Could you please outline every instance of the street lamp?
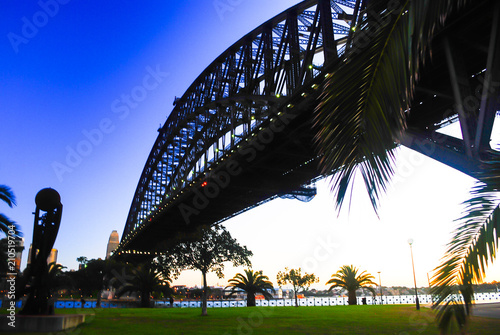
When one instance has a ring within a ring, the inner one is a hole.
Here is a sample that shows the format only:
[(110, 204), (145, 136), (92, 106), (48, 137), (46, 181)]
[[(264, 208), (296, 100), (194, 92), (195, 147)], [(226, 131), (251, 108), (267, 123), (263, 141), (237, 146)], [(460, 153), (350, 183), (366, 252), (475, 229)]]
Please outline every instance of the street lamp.
[(381, 271), (378, 271), (379, 277), (380, 294), (381, 300), (381, 304), (383, 304), (383, 298), (382, 300), (383, 295), (382, 293), (381, 278), (381, 274), (380, 276)]
[(413, 239), (409, 238), (411, 239), (408, 239), (408, 242), (410, 246), (411, 255), (413, 272), (415, 289), (416, 303), (416, 309), (419, 310), (420, 308), (418, 296), (416, 281), (414, 265), (412, 249)]
[(432, 287), (431, 284), (429, 276), (429, 273), (427, 273), (428, 282), (429, 286), (429, 294), (431, 294), (431, 302), (433, 303)]

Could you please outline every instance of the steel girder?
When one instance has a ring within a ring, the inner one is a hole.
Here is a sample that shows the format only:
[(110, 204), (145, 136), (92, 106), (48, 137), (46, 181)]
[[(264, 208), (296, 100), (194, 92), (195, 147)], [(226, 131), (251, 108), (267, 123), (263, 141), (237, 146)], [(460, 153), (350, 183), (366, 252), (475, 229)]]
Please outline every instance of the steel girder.
[(302, 85), (320, 74), (326, 60), (336, 59), (344, 52), (343, 46), (350, 30), (350, 22), (346, 17), (352, 17), (356, 1), (336, 1), (316, 0), (302, 2), (273, 18), (245, 36), (225, 51), (198, 77), (181, 98), (175, 100), (174, 108), (158, 135), (141, 176), (133, 200), (122, 237), (122, 244), (169, 201), (185, 188), (201, 181), (214, 164), (246, 138), (265, 121), (269, 119), (273, 108), (288, 96), (292, 96)]
[[(498, 1), (485, 0), (476, 2), (453, 17), (435, 38), (433, 44), (432, 65), (422, 71), (422, 78), (418, 86), (408, 119), (408, 128), (401, 140), (402, 144), (452, 167), (475, 178), (478, 172), (486, 168), (488, 161), (499, 158), (498, 148), (492, 148), (490, 142), (495, 116), (500, 107), (500, 5)], [(453, 122), (460, 122), (461, 138), (452, 137), (439, 132), (439, 129)]]

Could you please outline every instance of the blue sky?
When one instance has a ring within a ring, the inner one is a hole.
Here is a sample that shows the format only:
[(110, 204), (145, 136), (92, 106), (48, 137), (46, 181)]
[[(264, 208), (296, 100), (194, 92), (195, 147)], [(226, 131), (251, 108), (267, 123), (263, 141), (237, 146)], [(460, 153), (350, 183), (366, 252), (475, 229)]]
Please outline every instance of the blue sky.
[[(18, 206), (12, 209), (2, 205), (0, 210), (21, 225), (28, 247), (32, 237), (34, 197), (41, 188), (52, 187), (59, 191), (64, 206), (62, 223), (55, 246), (59, 251), (59, 262), (71, 269), (77, 268), (76, 257), (83, 256), (93, 258), (104, 257), (108, 238), (113, 229), (121, 235), (136, 186), (159, 127), (168, 117), (175, 96), (181, 96), (204, 68), (233, 43), (259, 25), (299, 1), (274, 0), (160, 1), (92, 1), (44, 0), (26, 3), (10, 0), (0, 3), (0, 99), (2, 127), (0, 146), (0, 183), (10, 186), (16, 194)], [(300, 266), (318, 274), (322, 284), (342, 265), (351, 263), (373, 273), (381, 270), (383, 285), (412, 285), (409, 250), (406, 239), (415, 238), (414, 252), (419, 286), (426, 286), (426, 274), (436, 266), (460, 210), (459, 202), (465, 200), (472, 179), (406, 149), (401, 149), (399, 178), (381, 205), (380, 220), (375, 217), (361, 187), (356, 186), (350, 216), (345, 211), (337, 218), (326, 183), (319, 183), (319, 195), (308, 204), (287, 200), (277, 200), (225, 222), (231, 233), (254, 252), (254, 268), (264, 270), (274, 282), (276, 272), (284, 268)], [(187, 272), (177, 281), (190, 285), (200, 284), (200, 274)], [(490, 280), (500, 279), (500, 272), (493, 268)], [(238, 270), (228, 269), (226, 280)], [(226, 282), (210, 277), (212, 284)]]

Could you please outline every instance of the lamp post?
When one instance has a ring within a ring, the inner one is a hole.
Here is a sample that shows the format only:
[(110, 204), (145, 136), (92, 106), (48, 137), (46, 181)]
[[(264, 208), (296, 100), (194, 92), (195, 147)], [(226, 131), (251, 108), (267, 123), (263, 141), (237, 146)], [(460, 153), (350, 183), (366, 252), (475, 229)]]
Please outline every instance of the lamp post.
[(429, 276), (429, 273), (427, 273), (429, 288), (429, 294), (431, 297), (431, 301), (433, 304), (432, 288)]
[(383, 298), (382, 300), (383, 295), (382, 293), (381, 278), (381, 274), (380, 276), (381, 271), (378, 271), (379, 277), (380, 294), (381, 300), (381, 304), (383, 304)]
[(411, 239), (408, 239), (408, 242), (410, 246), (411, 255), (413, 272), (415, 289), (416, 303), (416, 309), (419, 310), (420, 308), (418, 296), (416, 281), (414, 265), (412, 249), (413, 239), (409, 238)]

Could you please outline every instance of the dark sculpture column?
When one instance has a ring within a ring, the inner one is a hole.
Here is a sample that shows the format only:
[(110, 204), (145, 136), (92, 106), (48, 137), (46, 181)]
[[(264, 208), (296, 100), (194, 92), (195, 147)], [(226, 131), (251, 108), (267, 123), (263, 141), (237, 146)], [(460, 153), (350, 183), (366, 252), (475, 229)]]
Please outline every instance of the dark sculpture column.
[(49, 306), (50, 287), (48, 281), (48, 268), (47, 259), (50, 254), (56, 238), (60, 224), (62, 212), (62, 206), (60, 196), (58, 192), (51, 188), (46, 188), (39, 191), (35, 198), (36, 207), (34, 223), (33, 238), (31, 252), (31, 263), (27, 268), (25, 277), (27, 281), (24, 291), (28, 293), (28, 297), (24, 307), (20, 314), (29, 315), (45, 315), (54, 314), (53, 308)]

